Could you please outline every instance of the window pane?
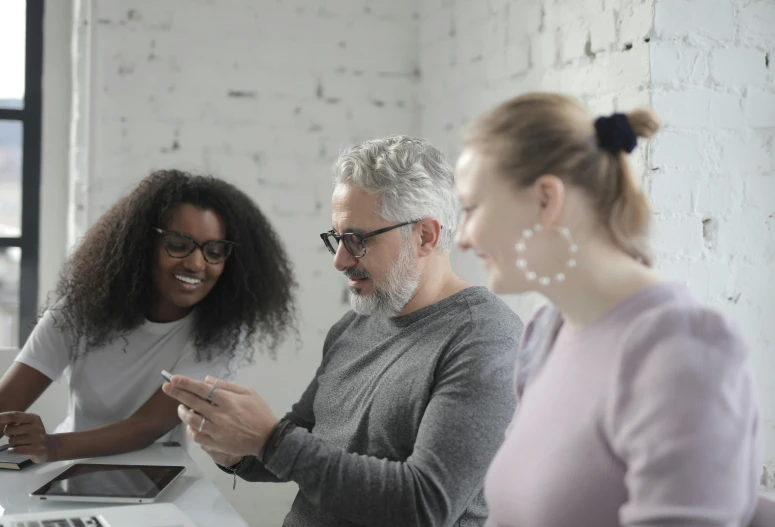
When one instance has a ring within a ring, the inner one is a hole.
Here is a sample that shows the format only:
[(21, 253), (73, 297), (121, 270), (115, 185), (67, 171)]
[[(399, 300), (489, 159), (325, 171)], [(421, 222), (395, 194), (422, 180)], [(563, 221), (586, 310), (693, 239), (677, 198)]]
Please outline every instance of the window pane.
[(0, 237), (17, 237), (21, 235), (22, 178), (21, 170), (22, 148), (22, 123), (17, 121), (0, 121)]
[(19, 321), (19, 296), (21, 249), (16, 247), (0, 248), (0, 347), (18, 347)]
[(22, 108), (25, 88), (25, 60), (26, 26), (26, 0), (1, 0), (0, 5), (0, 63), (2, 70), (0, 77), (0, 108)]

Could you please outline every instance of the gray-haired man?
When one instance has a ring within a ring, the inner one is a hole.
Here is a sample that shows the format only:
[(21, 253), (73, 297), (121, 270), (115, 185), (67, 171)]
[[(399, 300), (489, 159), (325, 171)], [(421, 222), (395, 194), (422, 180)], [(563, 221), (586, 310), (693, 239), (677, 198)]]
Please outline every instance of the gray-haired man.
[[(333, 229), (320, 235), (334, 257), (334, 268), (348, 276), (352, 310), (333, 326), (324, 343), (322, 365), (298, 403), (279, 422), (258, 395), (244, 388), (218, 382), (217, 407), (194, 407), (213, 424), (212, 432), (201, 434), (195, 430), (203, 421), (199, 415), (183, 415), (193, 436), (220, 465), (227, 466), (248, 481), (295, 481), (301, 488), (284, 523), (287, 527), (361, 525), (414, 526), (483, 526), (487, 513), (482, 493), (485, 472), (503, 437), (515, 406), (512, 376), (515, 352), (523, 325), (513, 312), (485, 288), (470, 286), (452, 272), (449, 255), (458, 214), (452, 171), (439, 151), (426, 141), (399, 136), (359, 143), (341, 155), (334, 165)], [(185, 381), (174, 385), (203, 397), (212, 393), (211, 385)]]

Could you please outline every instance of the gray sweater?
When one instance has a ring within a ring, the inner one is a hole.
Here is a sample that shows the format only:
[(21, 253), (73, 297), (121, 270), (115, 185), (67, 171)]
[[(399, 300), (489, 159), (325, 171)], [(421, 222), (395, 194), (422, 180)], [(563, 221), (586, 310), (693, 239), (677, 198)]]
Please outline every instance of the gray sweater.
[(237, 475), (249, 481), (295, 481), (301, 488), (283, 525), (287, 527), (369, 525), (402, 526), (482, 526), (488, 514), (482, 493), (483, 481), (488, 466), (501, 443), (514, 409), (513, 371), (516, 346), (522, 331), (522, 321), (499, 299), (483, 287), (472, 287), (406, 316), (394, 318), (360, 316), (350, 312), (332, 327), (324, 343), (322, 365), (306, 391), (287, 417), (300, 426), (286, 437), (263, 466), (254, 458), (245, 458)]

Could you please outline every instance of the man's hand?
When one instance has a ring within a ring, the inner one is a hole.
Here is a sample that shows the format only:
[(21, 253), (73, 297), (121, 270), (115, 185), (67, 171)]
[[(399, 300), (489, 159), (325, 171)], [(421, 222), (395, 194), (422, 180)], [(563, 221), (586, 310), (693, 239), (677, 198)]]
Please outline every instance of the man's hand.
[(12, 454), (29, 456), (32, 461), (38, 464), (55, 460), (54, 449), (55, 442), (54, 436), (47, 434), (41, 419), (37, 414), (18, 412), (0, 413), (0, 432), (9, 438), (9, 446), (8, 453)]
[(223, 467), (227, 468), (232, 466), (236, 464), (243, 459), (243, 456), (227, 454), (203, 447), (202, 446), (202, 450), (206, 452), (213, 460), (217, 464)]
[[(188, 434), (203, 448), (234, 456), (257, 455), (262, 448), (278, 421), (266, 402), (259, 395), (249, 388), (210, 377), (201, 382), (182, 376), (174, 375), (169, 383), (164, 384), (163, 392), (183, 403), (178, 409), (179, 417), (187, 427)], [(211, 404), (206, 400), (213, 386), (217, 386)]]

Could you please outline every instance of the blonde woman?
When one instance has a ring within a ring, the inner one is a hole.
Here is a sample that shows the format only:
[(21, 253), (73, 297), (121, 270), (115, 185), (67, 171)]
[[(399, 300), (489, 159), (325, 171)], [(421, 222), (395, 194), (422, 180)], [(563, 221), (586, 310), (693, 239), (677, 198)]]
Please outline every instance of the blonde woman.
[(652, 269), (647, 237), (650, 216), (648, 200), (634, 180), (626, 160), (639, 138), (652, 136), (659, 124), (648, 110), (593, 119), (577, 101), (558, 94), (534, 93), (508, 100), (479, 119), (468, 132), (457, 168), (457, 187), (464, 211), (458, 235), (459, 247), (473, 250), (486, 262), (491, 290), (500, 293), (542, 292), (550, 301), (525, 329), (517, 366), (518, 409), (505, 441), (487, 473), (485, 496), (491, 509), (489, 525), (539, 527), (644, 525), (746, 526), (755, 508), (759, 454), (757, 437), (758, 415), (745, 341), (732, 321), (700, 302), (684, 285), (666, 281)]

